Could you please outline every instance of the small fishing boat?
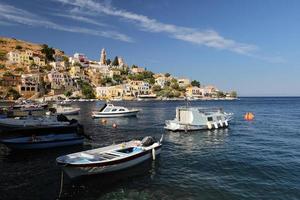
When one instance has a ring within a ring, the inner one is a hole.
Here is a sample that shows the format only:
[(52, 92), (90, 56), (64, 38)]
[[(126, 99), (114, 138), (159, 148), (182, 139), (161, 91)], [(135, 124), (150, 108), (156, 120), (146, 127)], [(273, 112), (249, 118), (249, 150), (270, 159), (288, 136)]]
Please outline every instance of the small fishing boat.
[(69, 134), (71, 133), (67, 134), (55, 134), (41, 135), (35, 136), (37, 135), (33, 135), (30, 137), (20, 137), (8, 139), (1, 140), (0, 142), (8, 147), (12, 149), (21, 149), (25, 150), (36, 149), (42, 149), (59, 147), (66, 146), (83, 144), (84, 137), (80, 136), (75, 133)]
[(61, 156), (56, 159), (57, 164), (61, 166), (64, 171), (70, 178), (74, 178), (87, 175), (101, 174), (111, 172), (122, 170), (139, 164), (145, 161), (151, 159), (155, 159), (159, 155), (161, 151), (162, 142), (163, 136), (158, 142), (153, 138), (148, 136), (141, 140), (134, 140), (124, 143), (117, 144), (105, 147), (84, 151), (67, 155)]
[(78, 121), (74, 120), (68, 120), (65, 116), (61, 115), (57, 115), (59, 116), (44, 116), (40, 117), (32, 116), (21, 117), (9, 118), (4, 118), (0, 119), (0, 128), (16, 128), (35, 127), (62, 127), (67, 126)]
[(233, 113), (227, 113), (222, 110), (224, 109), (218, 108), (213, 108), (193, 107), (189, 107), (185, 106), (187, 107), (177, 107), (176, 110), (176, 118), (173, 120), (166, 120), (164, 129), (172, 131), (190, 131), (208, 129), (213, 129), (224, 128), (229, 126), (229, 120), (230, 122), (233, 118)]
[(41, 103), (27, 100), (23, 100), (21, 101), (17, 101), (15, 105), (13, 105), (12, 109), (19, 109), (23, 111), (28, 111), (43, 110), (48, 107), (48, 104), (46, 103)]
[(71, 115), (78, 115), (80, 111), (80, 108), (69, 106), (56, 105), (52, 107), (55, 109), (56, 114)]
[(129, 109), (125, 107), (119, 106), (115, 106), (112, 104), (106, 104), (98, 111), (96, 111), (92, 112), (92, 117), (95, 118), (100, 118), (117, 117), (123, 117), (136, 116), (137, 114), (140, 110), (136, 109)]

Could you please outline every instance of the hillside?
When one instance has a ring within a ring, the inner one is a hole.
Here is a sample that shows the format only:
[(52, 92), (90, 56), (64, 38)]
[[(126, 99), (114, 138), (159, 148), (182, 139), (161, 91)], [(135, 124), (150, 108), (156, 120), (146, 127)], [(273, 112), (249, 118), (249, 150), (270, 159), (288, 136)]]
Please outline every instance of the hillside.
[[(14, 38), (0, 37), (0, 55), (2, 58), (4, 54), (5, 55), (9, 52), (13, 50), (19, 49), (20, 51), (25, 50), (31, 50), (36, 54), (42, 57), (43, 57), (43, 54), (41, 52), (42, 44), (38, 44), (25, 41), (16, 39)], [(64, 55), (64, 52), (58, 49), (53, 48), (55, 49), (55, 54), (59, 56)], [(0, 58), (0, 63), (4, 64), (5, 62), (5, 60), (1, 59)]]

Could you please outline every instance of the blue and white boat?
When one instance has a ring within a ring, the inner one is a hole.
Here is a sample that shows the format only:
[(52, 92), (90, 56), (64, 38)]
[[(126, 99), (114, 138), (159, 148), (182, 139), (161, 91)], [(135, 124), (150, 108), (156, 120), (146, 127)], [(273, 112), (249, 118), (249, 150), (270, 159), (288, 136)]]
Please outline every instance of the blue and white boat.
[(28, 150), (35, 149), (42, 149), (60, 147), (64, 146), (77, 145), (83, 144), (84, 138), (83, 136), (80, 136), (75, 133), (69, 133), (67, 134), (55, 134), (41, 135), (35, 136), (37, 135), (33, 135), (30, 137), (20, 137), (8, 139), (1, 140), (0, 142), (4, 144), (8, 147), (12, 149)]
[(145, 161), (153, 159), (160, 154), (161, 150), (162, 142), (163, 137), (158, 141), (151, 137), (146, 137), (142, 140), (134, 140), (124, 143), (116, 144), (105, 147), (84, 151), (67, 155), (61, 156), (56, 159), (57, 164), (61, 166), (64, 171), (70, 178), (74, 178), (82, 176), (100, 174), (108, 173), (126, 169), (137, 165)]

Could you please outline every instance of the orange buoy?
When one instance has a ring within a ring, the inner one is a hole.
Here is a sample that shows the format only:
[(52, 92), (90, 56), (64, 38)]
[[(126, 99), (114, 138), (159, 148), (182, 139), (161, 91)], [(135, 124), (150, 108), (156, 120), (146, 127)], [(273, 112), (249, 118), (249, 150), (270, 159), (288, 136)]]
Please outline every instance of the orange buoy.
[(113, 123), (112, 127), (115, 128), (117, 128), (117, 124), (115, 123)]
[(103, 119), (101, 120), (102, 124), (106, 124), (107, 122), (107, 120), (105, 119)]
[(244, 115), (244, 119), (248, 121), (252, 121), (254, 118), (254, 114), (250, 112), (248, 112)]

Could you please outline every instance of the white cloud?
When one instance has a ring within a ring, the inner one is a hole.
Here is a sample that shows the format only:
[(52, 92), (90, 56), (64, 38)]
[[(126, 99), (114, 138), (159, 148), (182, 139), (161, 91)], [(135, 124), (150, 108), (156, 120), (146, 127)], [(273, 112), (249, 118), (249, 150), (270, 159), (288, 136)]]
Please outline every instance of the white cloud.
[(114, 31), (105, 31), (85, 28), (79, 27), (73, 27), (65, 26), (58, 24), (55, 23), (41, 17), (33, 14), (25, 10), (20, 9), (10, 5), (2, 4), (0, 2), (0, 19), (5, 21), (3, 22), (8, 23), (12, 23), (10, 22), (26, 25), (34, 26), (38, 26), (62, 31), (87, 34), (98, 36), (110, 38), (126, 42), (130, 42), (134, 41), (131, 38), (124, 34)]
[(78, 13), (87, 13), (95, 15), (99, 15), (106, 14), (104, 15), (114, 16), (131, 22), (137, 25), (140, 30), (150, 32), (163, 33), (168, 34), (169, 37), (184, 41), (217, 49), (228, 50), (236, 53), (253, 57), (270, 62), (280, 62), (284, 60), (279, 57), (264, 57), (257, 54), (259, 49), (256, 45), (243, 43), (238, 42), (232, 39), (228, 39), (222, 36), (214, 30), (200, 30), (193, 28), (186, 27), (163, 23), (149, 17), (124, 10), (118, 9), (114, 7), (107, 3), (96, 2), (92, 0), (53, 0), (64, 4), (72, 6), (72, 11)]
[(104, 27), (108, 26), (107, 24), (99, 22), (96, 20), (82, 16), (75, 15), (71, 14), (53, 14), (56, 16), (72, 19), (74, 20), (83, 22), (88, 23), (90, 24), (99, 26)]

